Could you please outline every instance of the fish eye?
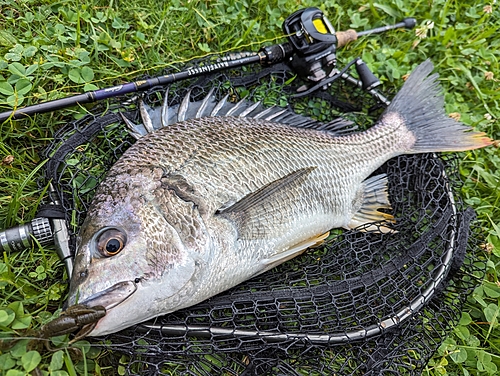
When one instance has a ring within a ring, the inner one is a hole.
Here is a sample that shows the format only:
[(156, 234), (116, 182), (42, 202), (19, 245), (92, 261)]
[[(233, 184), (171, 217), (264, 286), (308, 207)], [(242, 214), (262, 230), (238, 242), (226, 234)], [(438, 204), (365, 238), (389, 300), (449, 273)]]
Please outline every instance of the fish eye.
[(116, 229), (106, 229), (98, 236), (97, 241), (97, 249), (103, 256), (108, 257), (113, 256), (119, 253), (124, 247), (126, 243), (126, 236), (123, 231)]

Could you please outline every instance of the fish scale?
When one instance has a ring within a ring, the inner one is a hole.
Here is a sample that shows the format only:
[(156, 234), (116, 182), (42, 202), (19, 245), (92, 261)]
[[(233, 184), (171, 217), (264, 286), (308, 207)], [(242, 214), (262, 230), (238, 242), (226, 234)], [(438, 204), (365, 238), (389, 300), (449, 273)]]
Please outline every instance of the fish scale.
[(167, 98), (160, 109), (139, 105), (144, 124), (134, 124), (124, 118), (128, 128), (137, 140), (113, 166), (97, 190), (79, 235), (75, 266), (70, 285), (69, 304), (107, 307), (106, 316), (99, 321), (90, 335), (108, 334), (151, 318), (193, 305), (285, 262), (324, 240), (333, 227), (387, 233), (395, 220), (391, 214), (386, 175), (372, 175), (388, 159), (401, 154), (469, 150), (489, 145), (492, 141), (480, 132), (471, 132), (470, 128), (446, 116), (436, 75), (430, 75), (433, 65), (427, 61), (417, 67), (376, 124), (367, 131), (353, 133), (351, 123), (341, 120), (323, 124), (278, 108), (269, 110), (244, 100), (236, 104), (228, 103), (226, 97), (216, 103), (213, 90), (203, 101), (191, 103), (188, 94), (179, 106), (168, 107)]

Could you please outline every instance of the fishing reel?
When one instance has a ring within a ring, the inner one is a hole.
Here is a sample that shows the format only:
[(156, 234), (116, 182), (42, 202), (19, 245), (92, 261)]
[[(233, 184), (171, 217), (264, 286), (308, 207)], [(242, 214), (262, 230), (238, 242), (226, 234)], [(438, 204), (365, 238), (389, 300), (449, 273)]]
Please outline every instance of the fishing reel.
[[(294, 54), (288, 54), (288, 61), (284, 60), (296, 74), (303, 79), (312, 83), (311, 87), (303, 86), (298, 89), (297, 97), (306, 95), (320, 88), (326, 88), (336, 79), (341, 78), (377, 97), (379, 101), (388, 104), (388, 100), (372, 90), (381, 84), (379, 80), (362, 60), (358, 58), (352, 61), (340, 72), (336, 67), (337, 59), (336, 54), (337, 48), (341, 47), (363, 35), (378, 33), (401, 27), (412, 29), (416, 24), (416, 19), (408, 18), (397, 24), (361, 32), (350, 29), (345, 31), (336, 31), (320, 9), (312, 7), (297, 11), (287, 18), (283, 24), (283, 30), (287, 35), (290, 47), (288, 51), (292, 50)], [(354, 78), (346, 73), (347, 69), (354, 64), (359, 80)]]
[[(351, 30), (336, 32), (332, 25), (321, 10), (314, 7), (310, 7), (295, 12), (285, 20), (282, 27), (288, 38), (288, 43), (275, 45), (262, 48), (259, 52), (261, 59), (261, 64), (268, 65), (284, 62), (302, 79), (313, 84), (309, 86), (305, 85), (298, 88), (296, 97), (304, 96), (321, 88), (326, 89), (334, 80), (341, 78), (369, 92), (381, 83), (378, 78), (373, 74), (362, 60), (358, 58), (351, 62), (340, 72), (336, 67), (337, 59), (336, 54), (337, 48), (345, 45), (349, 42), (356, 40), (361, 33)], [(358, 74), (359, 80), (347, 74), (347, 69), (355, 63)], [(380, 102), (388, 104), (388, 100), (374, 92), (369, 93), (375, 95)], [(387, 28), (401, 27), (401, 23)], [(379, 32), (382, 30), (374, 29), (369, 32)]]
[(317, 82), (329, 76), (336, 63), (337, 38), (333, 27), (322, 11), (317, 8), (307, 8), (302, 10), (297, 11), (287, 18), (283, 24), (283, 31), (286, 33), (294, 51), (295, 55), (291, 57), (288, 63), (294, 71), (307, 80)]

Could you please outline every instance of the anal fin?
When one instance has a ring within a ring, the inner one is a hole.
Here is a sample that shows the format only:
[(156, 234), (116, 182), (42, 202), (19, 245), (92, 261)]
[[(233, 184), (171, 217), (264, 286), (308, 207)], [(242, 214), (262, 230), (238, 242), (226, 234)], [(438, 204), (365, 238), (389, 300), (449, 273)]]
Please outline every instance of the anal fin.
[(366, 180), (358, 191), (357, 197), (355, 201), (355, 209), (357, 205), (357, 210), (351, 219), (347, 227), (351, 229), (361, 226), (366, 226), (360, 230), (365, 231), (387, 233), (396, 231), (381, 223), (373, 223), (383, 221), (387, 223), (395, 223), (393, 215), (377, 210), (380, 209), (391, 209), (391, 207), (388, 195), (387, 176), (383, 174), (371, 177)]

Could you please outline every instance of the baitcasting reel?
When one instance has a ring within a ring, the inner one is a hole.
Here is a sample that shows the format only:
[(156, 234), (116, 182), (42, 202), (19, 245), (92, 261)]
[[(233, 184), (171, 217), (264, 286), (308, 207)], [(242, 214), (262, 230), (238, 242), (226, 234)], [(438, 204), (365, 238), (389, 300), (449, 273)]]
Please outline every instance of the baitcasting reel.
[[(381, 83), (360, 58), (356, 59), (345, 67), (341, 72), (336, 69), (336, 49), (356, 40), (359, 36), (382, 32), (396, 28), (404, 27), (411, 30), (416, 24), (416, 20), (412, 18), (407, 18), (395, 25), (359, 32), (352, 29), (336, 32), (331, 24), (319, 8), (307, 8), (296, 12), (286, 19), (283, 25), (283, 30), (287, 35), (293, 50), (293, 55), (288, 57), (289, 59), (287, 63), (300, 77), (314, 84), (311, 88), (303, 87), (298, 91), (304, 92), (297, 96), (302, 96), (320, 88), (324, 89), (337, 78), (342, 78), (356, 85), (369, 92)], [(344, 73), (354, 62), (359, 81)], [(379, 101), (388, 105), (388, 101), (382, 97), (378, 97)], [(376, 96), (374, 93), (369, 93)]]
[(287, 34), (296, 56), (290, 58), (289, 63), (293, 70), (303, 77), (310, 81), (318, 82), (328, 76), (336, 63), (336, 52), (338, 40), (333, 27), (320, 10), (316, 8), (308, 8), (296, 12), (286, 19), (283, 25), (283, 30)]

